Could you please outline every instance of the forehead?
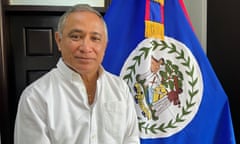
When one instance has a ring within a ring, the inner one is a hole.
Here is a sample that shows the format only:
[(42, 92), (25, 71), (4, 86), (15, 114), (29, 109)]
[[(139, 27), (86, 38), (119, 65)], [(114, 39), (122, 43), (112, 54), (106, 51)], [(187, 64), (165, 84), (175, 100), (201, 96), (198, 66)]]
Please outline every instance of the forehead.
[(102, 19), (97, 15), (93, 12), (85, 11), (77, 11), (69, 14), (67, 18), (66, 17), (65, 25), (64, 29), (73, 29), (71, 28), (78, 29), (80, 28), (84, 30), (90, 29), (97, 32), (101, 33), (104, 32), (104, 24)]
[(65, 23), (77, 22), (82, 23), (94, 24), (94, 23), (99, 25), (103, 25), (103, 21), (98, 15), (93, 12), (87, 11), (77, 11), (70, 13), (67, 17)]

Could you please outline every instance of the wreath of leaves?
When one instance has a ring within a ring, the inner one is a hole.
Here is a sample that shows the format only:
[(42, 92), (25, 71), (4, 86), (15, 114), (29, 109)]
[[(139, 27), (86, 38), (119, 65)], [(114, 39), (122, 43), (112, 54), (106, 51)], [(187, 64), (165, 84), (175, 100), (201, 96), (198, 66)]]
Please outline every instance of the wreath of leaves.
[(195, 68), (194, 70), (194, 65), (191, 65), (191, 61), (190, 56), (186, 57), (183, 50), (177, 50), (176, 46), (172, 42), (168, 45), (165, 41), (161, 40), (159, 44), (158, 42), (154, 40), (151, 42), (152, 46), (153, 47), (143, 47), (139, 49), (140, 54), (136, 56), (132, 59), (133, 63), (133, 64), (127, 67), (127, 69), (128, 73), (123, 76), (123, 78), (128, 84), (133, 82), (133, 77), (136, 73), (136, 66), (139, 66), (141, 62), (142, 58), (146, 59), (151, 49), (153, 51), (160, 47), (159, 51), (168, 50), (169, 55), (170, 54), (175, 54), (176, 56), (175, 58), (182, 61), (181, 63), (186, 69), (185, 73), (191, 78), (188, 82), (190, 88), (188, 90), (188, 98), (185, 103), (185, 106), (182, 106), (181, 111), (181, 113), (178, 113), (175, 118), (166, 123), (164, 122), (160, 124), (160, 125), (156, 123), (152, 124), (149, 124), (144, 121), (141, 122), (141, 120), (139, 117), (139, 128), (140, 132), (145, 132), (146, 134), (150, 133), (157, 134), (158, 130), (164, 133), (166, 133), (168, 129), (173, 128), (177, 128), (177, 124), (185, 121), (185, 116), (186, 116), (192, 112), (191, 108), (197, 103), (193, 101), (193, 99), (199, 91), (196, 87), (195, 87), (198, 81), (198, 77), (194, 77)]

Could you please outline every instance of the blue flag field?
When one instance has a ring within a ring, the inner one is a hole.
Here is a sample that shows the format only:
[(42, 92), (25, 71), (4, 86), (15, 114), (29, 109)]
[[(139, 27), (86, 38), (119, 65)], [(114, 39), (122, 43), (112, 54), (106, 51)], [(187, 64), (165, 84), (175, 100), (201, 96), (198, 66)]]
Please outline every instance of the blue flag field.
[(113, 0), (104, 17), (108, 28), (109, 41), (104, 60), (103, 65), (105, 69), (123, 78), (129, 86), (135, 102), (135, 107), (138, 115), (141, 144), (236, 144), (229, 105), (228, 98), (215, 73), (195, 34), (183, 2), (183, 0)]

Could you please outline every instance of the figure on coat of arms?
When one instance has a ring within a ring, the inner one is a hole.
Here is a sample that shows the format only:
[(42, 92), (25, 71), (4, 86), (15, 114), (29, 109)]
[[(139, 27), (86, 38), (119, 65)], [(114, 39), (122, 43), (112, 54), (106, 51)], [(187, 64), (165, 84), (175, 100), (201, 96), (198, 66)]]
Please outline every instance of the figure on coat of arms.
[[(136, 82), (134, 87), (136, 92), (135, 99), (136, 101), (139, 105), (142, 111), (143, 115), (149, 119), (151, 118), (155, 120), (157, 120), (159, 115), (170, 106), (171, 102), (173, 102), (173, 105), (178, 105), (180, 108), (180, 104), (179, 95), (182, 91), (181, 84), (181, 77), (180, 79), (181, 72), (180, 72), (177, 67), (179, 66), (173, 64), (172, 62), (168, 61), (165, 62), (165, 59), (159, 55), (155, 55), (157, 54), (155, 53), (151, 55), (150, 67), (148, 71), (144, 73), (136, 75)], [(142, 89), (139, 88), (142, 87)]]
[(138, 80), (139, 81), (144, 81), (143, 84), (145, 91), (146, 100), (148, 104), (150, 104), (157, 101), (159, 98), (155, 96), (154, 95), (154, 90), (156, 93), (156, 88), (158, 88), (160, 86), (161, 82), (161, 77), (159, 73), (159, 72), (161, 68), (164, 64), (164, 59), (162, 58), (157, 59), (157, 57), (153, 55), (152, 54), (151, 61), (150, 70), (144, 73), (139, 75)]
[[(163, 57), (161, 57), (155, 53), (156, 54), (152, 54), (150, 63), (150, 67), (148, 71), (142, 74), (137, 74), (136, 79), (135, 90), (136, 94), (135, 99), (136, 97), (136, 102), (138, 103), (142, 111), (143, 115), (149, 119), (151, 117), (156, 120), (158, 116), (154, 115), (156, 114), (154, 113), (158, 111), (158, 114), (164, 110), (169, 104), (170, 103), (167, 98), (168, 91), (162, 83), (162, 79), (160, 73), (160, 71), (164, 71), (165, 69), (164, 67), (165, 61)], [(142, 96), (143, 94), (144, 98), (140, 99), (139, 95), (136, 90), (136, 86), (137, 84), (142, 86), (143, 91), (142, 92)], [(143, 99), (146, 103), (144, 105)], [(164, 103), (167, 102), (168, 104)]]

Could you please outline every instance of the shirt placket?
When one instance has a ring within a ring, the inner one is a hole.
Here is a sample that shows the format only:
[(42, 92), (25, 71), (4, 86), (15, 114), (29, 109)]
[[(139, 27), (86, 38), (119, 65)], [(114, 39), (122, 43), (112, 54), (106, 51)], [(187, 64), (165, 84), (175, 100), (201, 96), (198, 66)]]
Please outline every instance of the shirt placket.
[(90, 111), (90, 144), (97, 144), (97, 137), (96, 122), (96, 117), (94, 109), (94, 107), (92, 107)]

